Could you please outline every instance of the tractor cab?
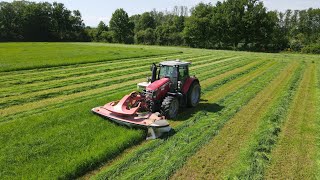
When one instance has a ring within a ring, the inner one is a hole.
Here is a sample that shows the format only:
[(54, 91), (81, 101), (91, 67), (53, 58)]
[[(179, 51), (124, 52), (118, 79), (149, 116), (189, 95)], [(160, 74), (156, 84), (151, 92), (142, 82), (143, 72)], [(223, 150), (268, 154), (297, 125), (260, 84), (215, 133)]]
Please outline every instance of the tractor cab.
[(189, 76), (189, 70), (188, 68), (191, 63), (187, 62), (181, 62), (180, 60), (177, 60), (173, 61), (166, 61), (162, 62), (159, 64), (159, 68), (158, 79), (167, 78), (169, 78), (172, 83), (171, 91), (177, 90), (181, 90), (182, 85), (184, 84), (186, 80)]

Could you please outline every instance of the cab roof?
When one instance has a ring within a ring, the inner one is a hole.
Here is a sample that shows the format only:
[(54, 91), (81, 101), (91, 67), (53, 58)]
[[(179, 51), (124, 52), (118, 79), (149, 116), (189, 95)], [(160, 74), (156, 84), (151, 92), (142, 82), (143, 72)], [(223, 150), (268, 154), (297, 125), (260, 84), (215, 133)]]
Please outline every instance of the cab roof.
[(187, 66), (191, 64), (190, 62), (183, 62), (178, 59), (177, 60), (173, 60), (161, 62), (160, 65), (167, 66)]

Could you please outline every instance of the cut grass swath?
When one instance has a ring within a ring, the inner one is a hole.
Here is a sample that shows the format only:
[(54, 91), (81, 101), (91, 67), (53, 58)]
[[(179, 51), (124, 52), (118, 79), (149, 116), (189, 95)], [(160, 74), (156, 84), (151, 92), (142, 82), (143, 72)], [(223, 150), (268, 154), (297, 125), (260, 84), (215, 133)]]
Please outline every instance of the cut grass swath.
[[(9, 116), (13, 114), (20, 113), (24, 111), (29, 111), (33, 109), (44, 107), (54, 103), (61, 102), (72, 99), (77, 98), (85, 97), (89, 95), (96, 94), (104, 93), (107, 91), (120, 88), (121, 87), (125, 87), (129, 85), (135, 84), (144, 80), (145, 79), (134, 79), (120, 84), (120, 87), (118, 84), (114, 84), (107, 87), (102, 87), (95, 89), (81, 92), (73, 94), (62, 96), (47, 99), (43, 99), (38, 101), (19, 105), (13, 106), (0, 110), (0, 115), (1, 113), (4, 117)], [(256, 66), (257, 66), (258, 62), (251, 63)], [(243, 69), (244, 68), (239, 68), (239, 70)], [(243, 66), (245, 68), (248, 66)], [(248, 67), (253, 66), (249, 65)], [(9, 118), (5, 118), (3, 119), (7, 119)]]
[[(317, 133), (316, 125), (317, 121), (316, 116), (316, 91), (315, 86), (316, 82), (315, 75), (315, 63), (308, 63), (306, 71), (299, 87), (297, 90), (297, 94), (294, 98), (284, 122), (283, 128), (280, 126), (276, 126), (277, 133), (272, 134), (277, 134), (280, 130), (278, 143), (272, 151), (271, 156), (271, 165), (267, 169), (266, 173), (267, 179), (281, 179), (286, 178), (293, 179), (291, 178), (306, 179), (315, 179), (317, 172), (316, 157), (317, 153), (316, 140), (316, 131)], [(272, 144), (278, 139), (273, 139)]]
[(239, 151), (248, 141), (251, 134), (257, 127), (260, 117), (277, 97), (279, 97), (279, 93), (286, 90), (285, 86), (282, 84), (286, 84), (291, 77), (286, 75), (296, 70), (298, 63), (293, 63), (282, 71), (270, 84), (261, 91), (246, 105), (230, 120), (227, 123), (221, 130), (218, 135), (196, 153), (194, 156), (190, 157), (186, 165), (173, 176), (173, 179), (222, 179), (224, 172), (232, 167), (236, 158), (238, 157)]
[[(124, 79), (129, 76), (136, 76), (141, 75), (141, 77), (146, 76), (150, 74), (148, 68), (150, 64), (139, 67), (118, 70), (114, 71), (110, 71), (103, 74), (97, 73), (99, 74), (94, 74), (87, 78), (83, 78), (86, 76), (81, 76), (78, 78), (68, 78), (67, 82), (65, 79), (53, 81), (47, 81), (40, 83), (35, 83), (28, 85), (24, 85), (12, 86), (9, 88), (3, 88), (1, 91), (2, 95), (0, 97), (9, 97), (14, 95), (16, 96), (12, 98), (22, 98), (21, 94), (22, 95), (29, 92), (29, 93), (36, 92), (44, 90), (49, 90), (44, 93), (48, 93), (51, 91), (59, 91), (65, 90), (66, 86), (73, 88), (69, 85), (74, 85), (74, 87), (81, 87), (87, 84), (91, 86), (94, 84), (107, 85), (106, 83), (109, 83), (115, 79), (113, 78), (118, 78), (122, 77), (124, 81), (129, 79)], [(214, 58), (213, 62), (208, 63), (204, 66), (199, 67), (199, 69), (197, 65), (192, 68), (192, 69), (196, 68), (200, 70), (203, 69), (200, 67), (206, 68), (210, 65), (223, 63), (221, 64), (226, 65), (226, 60), (233, 60), (229, 59), (218, 61)], [(8, 99), (3, 98), (3, 102)], [(33, 97), (37, 96), (29, 94)], [(224, 58), (218, 58), (221, 59), (226, 59)]]
[(230, 178), (251, 179), (263, 179), (264, 175), (264, 171), (269, 161), (271, 149), (272, 149), (276, 141), (279, 131), (280, 133), (281, 124), (287, 113), (288, 106), (291, 104), (292, 99), (301, 80), (304, 69), (304, 66), (302, 66), (292, 75), (291, 80), (287, 84), (285, 90), (281, 91), (278, 97), (267, 110), (261, 118), (259, 125), (251, 139), (249, 144), (244, 148), (240, 150), (241, 155), (237, 162), (234, 163), (225, 174), (227, 176)]
[[(37, 133), (29, 136), (29, 138), (25, 139), (16, 138), (17, 141), (23, 145), (19, 148), (32, 144), (37, 146), (34, 147), (38, 147), (40, 152), (46, 150), (39, 147), (43, 144), (45, 147), (47, 143), (56, 145), (50, 154), (50, 158), (48, 154), (36, 154), (37, 157), (41, 157), (41, 155), (45, 155), (50, 162), (55, 164), (53, 158), (60, 160), (58, 156), (51, 157), (51, 154), (59, 155), (64, 153), (59, 152), (60, 147), (64, 147), (66, 142), (60, 146), (53, 142), (43, 141), (42, 139), (42, 144), (33, 143), (38, 139), (35, 137), (42, 137), (45, 139), (49, 138), (53, 141), (60, 140), (64, 140), (63, 136), (61, 138), (55, 138), (56, 135), (67, 135), (66, 141), (71, 141), (76, 144), (78, 143), (89, 142), (85, 139), (78, 139), (73, 137), (78, 128), (82, 128), (82, 126), (78, 127), (80, 119), (81, 120), (89, 119), (86, 114), (92, 114), (88, 111), (82, 112), (85, 107), (93, 107), (97, 105), (81, 102), (82, 105), (78, 107), (74, 105), (69, 108), (65, 108), (58, 110), (52, 111), (42, 114), (40, 121), (40, 123), (33, 119), (35, 116), (23, 119), (20, 123), (7, 123), (0, 127), (0, 129), (4, 128), (7, 133), (11, 134), (4, 137), (2, 140), (7, 139), (22, 131), (18, 130), (26, 125), (24, 134), (29, 134), (26, 131), (41, 132), (41, 129), (45, 129), (44, 133), (48, 133), (48, 136)], [(61, 178), (72, 177), (76, 174), (84, 171), (83, 167), (90, 169), (86, 162), (90, 165), (94, 166), (94, 162), (101, 161), (111, 157), (109, 153), (103, 152), (102, 154), (107, 157), (89, 158), (88, 161), (83, 159), (91, 156), (87, 154), (77, 161), (73, 161), (70, 163), (70, 159), (66, 159), (71, 165), (67, 167), (63, 166), (63, 170), (59, 170), (59, 167), (50, 167), (44, 171), (43, 169), (46, 164), (47, 163), (33, 162), (29, 159), (29, 163), (35, 164), (40, 167), (34, 169), (31, 171), (27, 171), (27, 165), (14, 170), (13, 171), (21, 173), (30, 173), (31, 178), (36, 178), (38, 172), (46, 172), (49, 177), (59, 177)], [(99, 99), (95, 99), (89, 102), (97, 104), (113, 99), (120, 98), (120, 94), (116, 97), (110, 97), (110, 99), (104, 97)], [(95, 134), (96, 129), (87, 132), (87, 129), (84, 129), (85, 132)], [(65, 117), (62, 113), (69, 112), (70, 116)], [(21, 155), (23, 157), (27, 156), (31, 152), (27, 152)], [(75, 153), (69, 158), (78, 159), (74, 157), (78, 153)], [(79, 150), (70, 150), (70, 152), (82, 152)], [(95, 153), (95, 157), (97, 156), (96, 152), (92, 150), (91, 155)], [(89, 146), (84, 144), (80, 146), (81, 148)], [(61, 121), (57, 121), (58, 116), (61, 116)], [(14, 142), (8, 142), (13, 144), (6, 146), (9, 147), (15, 144)], [(7, 172), (10, 172), (11, 167), (7, 167)], [(14, 156), (14, 154), (11, 156), (5, 156), (9, 158)], [(50, 170), (51, 168), (55, 168), (55, 171)], [(58, 130), (62, 132), (57, 134), (56, 134)], [(65, 133), (69, 131), (72, 135)], [(74, 117), (74, 113), (78, 115)], [(9, 125), (10, 129), (6, 129)], [(131, 139), (129, 136), (125, 138)], [(101, 142), (101, 139), (96, 142)], [(97, 125), (95, 123), (91, 126)], [(74, 145), (69, 144), (69, 146), (73, 146)], [(70, 118), (71, 115), (74, 118)], [(76, 117), (82, 117), (79, 119)], [(119, 153), (118, 151), (113, 153)], [(6, 150), (3, 155), (7, 152)], [(70, 128), (71, 126), (75, 128)], [(20, 124), (20, 128), (18, 124)]]
[(317, 145), (318, 149), (317, 158), (317, 174), (316, 178), (319, 179), (320, 179), (320, 130), (319, 132), (320, 128), (320, 61), (319, 63), (318, 61), (316, 70), (317, 74), (316, 79), (317, 77), (317, 103), (316, 108), (317, 106), (317, 130), (318, 128), (317, 135)]
[[(25, 84), (27, 85), (20, 84), (16, 85), (12, 85), (7, 88), (3, 87), (1, 91), (2, 96), (4, 97), (8, 97), (14, 95), (19, 95), (28, 92), (34, 92), (38, 90), (43, 90), (62, 87), (67, 85), (78, 84), (85, 82), (90, 83), (88, 82), (93, 82), (99, 80), (106, 79), (106, 80), (116, 76), (122, 75), (133, 74), (138, 73), (142, 71), (147, 73), (148, 71), (147, 67), (151, 66), (148, 63), (146, 66), (146, 62), (144, 62), (144, 66), (136, 67), (129, 66), (128, 68), (121, 68), (117, 70), (113, 70), (107, 71), (103, 73), (91, 74), (87, 75), (83, 75), (75, 77), (69, 77), (62, 79), (57, 79), (59, 80), (54, 79), (49, 81), (48, 79), (41, 81), (37, 83)], [(89, 78), (84, 78), (87, 77)]]

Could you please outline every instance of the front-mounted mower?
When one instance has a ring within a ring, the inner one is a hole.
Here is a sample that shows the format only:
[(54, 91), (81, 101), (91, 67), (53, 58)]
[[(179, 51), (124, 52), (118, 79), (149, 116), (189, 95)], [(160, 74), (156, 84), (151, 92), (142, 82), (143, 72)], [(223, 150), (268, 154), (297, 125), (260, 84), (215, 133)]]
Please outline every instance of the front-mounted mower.
[(118, 123), (133, 127), (131, 126), (146, 128), (148, 129), (148, 139), (155, 139), (165, 132), (169, 132), (171, 129), (167, 120), (166, 119), (175, 119), (181, 107), (194, 107), (198, 105), (200, 98), (201, 90), (199, 80), (195, 77), (189, 77), (189, 66), (191, 63), (187, 62), (183, 62), (179, 60), (174, 61), (166, 61), (162, 62), (158, 65), (154, 64), (151, 66), (152, 76), (147, 82), (138, 83), (138, 87), (139, 91), (132, 92), (132, 93), (123, 97), (120, 101), (110, 102), (103, 106), (94, 108), (92, 110), (93, 112), (110, 119)]

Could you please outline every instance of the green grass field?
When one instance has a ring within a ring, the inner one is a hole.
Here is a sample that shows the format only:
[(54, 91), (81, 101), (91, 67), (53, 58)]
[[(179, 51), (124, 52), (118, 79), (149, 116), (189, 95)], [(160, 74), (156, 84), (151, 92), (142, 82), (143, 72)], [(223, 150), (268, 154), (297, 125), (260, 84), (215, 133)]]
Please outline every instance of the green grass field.
[[(225, 179), (314, 179), (319, 178), (320, 170), (320, 134), (319, 130), (320, 118), (320, 57), (315, 55), (291, 54), (272, 54), (194, 49), (173, 47), (139, 46), (93, 43), (0, 43), (1, 74), (0, 79), (0, 179), (64, 179), (68, 178), (99, 179)], [(142, 130), (119, 126), (90, 112), (91, 108), (119, 99), (124, 95), (136, 89), (136, 83), (144, 81), (150, 75), (149, 68), (151, 63), (160, 62), (166, 59), (179, 59), (192, 62), (190, 73), (199, 77), (203, 93), (199, 107), (182, 111), (176, 120), (169, 122), (175, 130), (165, 138), (145, 142), (146, 133)]]
[(151, 56), (163, 54), (169, 54), (180, 53), (172, 49), (157, 49), (133, 46), (120, 47), (112, 45), (92, 43), (0, 43), (0, 71), (6, 71), (24, 69), (29, 69), (51, 67), (61, 65), (77, 64), (93, 62), (99, 62), (109, 60), (125, 59), (130, 58)]

